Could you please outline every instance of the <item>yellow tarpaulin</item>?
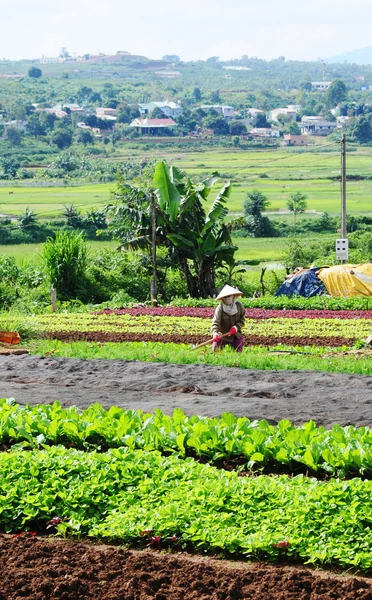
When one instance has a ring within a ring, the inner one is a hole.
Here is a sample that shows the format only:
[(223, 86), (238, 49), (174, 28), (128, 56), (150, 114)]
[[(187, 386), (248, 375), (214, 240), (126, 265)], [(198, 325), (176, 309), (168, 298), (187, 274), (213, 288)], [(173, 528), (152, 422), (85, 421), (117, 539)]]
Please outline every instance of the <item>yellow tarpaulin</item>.
[(328, 292), (332, 296), (346, 297), (361, 296), (372, 296), (372, 263), (353, 265), (346, 264), (329, 267), (321, 269), (317, 273), (318, 277), (322, 280)]

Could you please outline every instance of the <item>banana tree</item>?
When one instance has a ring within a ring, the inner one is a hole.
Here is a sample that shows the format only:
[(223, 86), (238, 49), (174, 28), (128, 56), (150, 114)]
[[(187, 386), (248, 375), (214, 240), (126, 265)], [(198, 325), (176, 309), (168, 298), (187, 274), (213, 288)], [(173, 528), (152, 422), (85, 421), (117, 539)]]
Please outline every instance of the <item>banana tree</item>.
[(168, 166), (163, 160), (156, 165), (154, 179), (155, 192), (158, 200), (160, 222), (163, 223), (165, 236), (172, 246), (172, 250), (177, 256), (187, 282), (189, 294), (195, 297), (205, 297), (213, 295), (215, 291), (215, 269), (233, 255), (237, 247), (230, 244), (230, 233), (223, 220), (228, 211), (225, 205), (231, 191), (231, 182), (225, 183), (212, 204), (210, 210), (206, 213), (203, 204), (210, 194), (212, 186), (219, 180), (216, 174), (204, 181), (195, 184), (178, 169)]
[(153, 181), (153, 188), (145, 190), (126, 184), (119, 184), (112, 204), (107, 208), (112, 220), (110, 227), (116, 237), (121, 240), (122, 247), (135, 249), (151, 248), (151, 222), (150, 207), (151, 195), (155, 193), (156, 203), (156, 244), (167, 247), (174, 264), (180, 268), (185, 278), (190, 296), (195, 297), (205, 297), (215, 294), (215, 272), (217, 267), (230, 260), (237, 248), (230, 243), (229, 231), (223, 220), (227, 213), (226, 203), (231, 191), (231, 183), (225, 183), (215, 198), (209, 211), (205, 210), (205, 203), (219, 177), (215, 174), (201, 182), (193, 182), (184, 172), (173, 166), (169, 166), (164, 160), (156, 163)]

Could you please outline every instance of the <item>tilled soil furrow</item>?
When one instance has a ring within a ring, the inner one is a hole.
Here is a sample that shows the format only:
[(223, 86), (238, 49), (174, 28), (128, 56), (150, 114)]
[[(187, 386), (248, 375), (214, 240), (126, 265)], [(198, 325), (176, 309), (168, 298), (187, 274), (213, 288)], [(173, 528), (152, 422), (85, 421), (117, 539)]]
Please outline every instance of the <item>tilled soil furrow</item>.
[(0, 535), (0, 558), (2, 567), (0, 577), (0, 600), (78, 600), (150, 600), (232, 600), (253, 598), (257, 600), (329, 600), (337, 598), (344, 600), (370, 600), (372, 596), (372, 580), (355, 576), (343, 577), (330, 572), (324, 573), (301, 567), (267, 565), (263, 563), (249, 563), (217, 560), (198, 556), (189, 556), (183, 553), (167, 554), (151, 551), (129, 551), (122, 548), (88, 543), (23, 536), (15, 538)]

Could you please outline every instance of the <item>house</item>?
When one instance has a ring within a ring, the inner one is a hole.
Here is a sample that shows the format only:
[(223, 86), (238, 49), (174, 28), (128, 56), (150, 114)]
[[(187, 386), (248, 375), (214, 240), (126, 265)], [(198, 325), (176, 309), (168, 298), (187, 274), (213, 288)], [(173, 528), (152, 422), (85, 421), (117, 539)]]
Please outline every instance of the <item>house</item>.
[(96, 110), (96, 114), (97, 118), (104, 120), (112, 121), (116, 121), (118, 112), (117, 109), (111, 108), (97, 107)]
[(136, 118), (130, 123), (129, 127), (135, 127), (137, 131), (144, 135), (161, 135), (162, 131), (171, 129), (176, 126), (176, 123), (170, 118), (159, 119), (155, 118), (154, 119), (148, 118)]
[(279, 138), (280, 136), (280, 130), (277, 128), (255, 128), (250, 131), (249, 130), (249, 135), (251, 135), (257, 137), (266, 137)]
[(16, 80), (25, 77), (25, 75), (23, 74), (0, 74), (0, 79), (8, 79), (12, 80), (12, 79)]
[(53, 114), (58, 118), (63, 118), (67, 116), (67, 112), (61, 109), (51, 108), (41, 108), (37, 107), (36, 110), (38, 112), (43, 112), (47, 114)]
[(75, 103), (67, 103), (63, 104), (57, 104), (51, 109), (56, 115), (57, 111), (66, 111), (66, 109), (70, 110), (71, 112), (72, 113), (80, 115), (86, 115), (87, 113), (86, 108), (82, 107)]
[(244, 66), (223, 66), (223, 69), (233, 71), (251, 71), (252, 69), (248, 67)]
[(279, 115), (284, 115), (291, 121), (296, 121), (297, 113), (298, 112), (289, 108), (276, 108), (278, 109), (273, 109), (269, 114), (269, 119), (273, 121), (277, 121)]
[(288, 107), (287, 108), (291, 110), (296, 112), (297, 114), (301, 109), (301, 105), (297, 104), (290, 104), (286, 106)]
[(320, 115), (309, 115), (311, 116), (306, 115), (301, 118), (301, 122), (312, 122), (323, 121), (324, 119), (324, 117)]
[(331, 81), (321, 81), (319, 82), (311, 82), (313, 92), (314, 91), (324, 92), (327, 91), (332, 83)]
[(309, 120), (303, 117), (300, 124), (301, 134), (306, 135), (310, 135), (327, 136), (334, 132), (337, 127), (337, 122), (333, 122), (319, 119), (311, 119)]
[(308, 136), (304, 135), (285, 134), (283, 139), (281, 142), (281, 146), (303, 146), (308, 145)]
[(255, 108), (248, 108), (247, 110), (246, 108), (247, 115), (253, 118), (257, 116), (257, 114), (265, 114), (263, 110)]
[(218, 114), (223, 116), (227, 121), (232, 121), (235, 117), (235, 110), (232, 106), (226, 105), (203, 105), (200, 107), (204, 112), (214, 111)]
[(56, 64), (60, 62), (60, 58), (58, 57), (48, 57), (42, 56), (39, 60), (40, 64)]
[(165, 71), (155, 71), (155, 73), (154, 73), (156, 76), (171, 79), (173, 79), (181, 76), (181, 73), (178, 71), (167, 71), (163, 70)]
[(171, 102), (167, 100), (162, 102), (157, 101), (153, 101), (149, 103), (143, 104), (138, 104), (138, 109), (141, 115), (142, 116), (150, 114), (154, 111), (155, 108), (159, 108), (167, 117), (176, 117), (182, 114), (182, 107), (174, 102)]

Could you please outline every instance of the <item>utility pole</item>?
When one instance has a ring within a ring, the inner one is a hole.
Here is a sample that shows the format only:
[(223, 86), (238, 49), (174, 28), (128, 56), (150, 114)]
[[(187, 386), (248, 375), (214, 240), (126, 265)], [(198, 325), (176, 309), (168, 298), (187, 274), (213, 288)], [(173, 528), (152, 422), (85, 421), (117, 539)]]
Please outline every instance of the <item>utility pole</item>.
[(341, 144), (341, 197), (341, 228), (342, 238), (347, 239), (346, 211), (346, 137), (345, 132), (342, 137)]
[(153, 273), (153, 277), (151, 283), (151, 301), (153, 306), (158, 306), (157, 289), (157, 269), (156, 246), (156, 212), (155, 195), (152, 191), (151, 196), (151, 211), (152, 233), (152, 255)]

